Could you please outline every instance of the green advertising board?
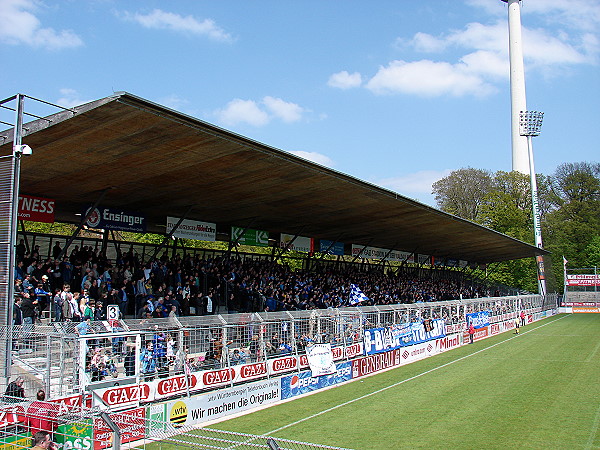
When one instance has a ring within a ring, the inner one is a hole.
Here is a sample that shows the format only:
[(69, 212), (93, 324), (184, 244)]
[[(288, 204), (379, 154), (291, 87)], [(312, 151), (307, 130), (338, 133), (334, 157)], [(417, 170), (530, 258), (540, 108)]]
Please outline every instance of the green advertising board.
[(28, 448), (32, 446), (32, 439), (30, 433), (23, 433), (19, 434), (7, 434), (0, 436), (0, 450), (21, 450), (24, 448)]
[(239, 244), (263, 247), (267, 247), (269, 234), (267, 231), (251, 229), (246, 229), (232, 226), (232, 241), (237, 241)]
[(147, 410), (147, 430), (148, 436), (153, 437), (161, 437), (167, 429), (167, 423), (169, 420), (167, 416), (167, 404), (162, 404), (154, 404), (149, 406)]
[(85, 419), (85, 420), (59, 425), (54, 434), (54, 440), (58, 445), (59, 449), (64, 450), (78, 449), (85, 450), (89, 450), (93, 449), (93, 425), (91, 419)]

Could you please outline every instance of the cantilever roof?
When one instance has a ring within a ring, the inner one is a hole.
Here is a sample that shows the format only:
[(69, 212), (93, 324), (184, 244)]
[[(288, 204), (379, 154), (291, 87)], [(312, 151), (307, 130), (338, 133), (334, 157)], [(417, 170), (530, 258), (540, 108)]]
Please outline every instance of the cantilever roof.
[[(32, 156), (22, 158), (21, 193), (55, 199), (57, 204), (56, 220), (76, 222), (84, 206), (93, 204), (107, 188), (102, 205), (146, 214), (149, 231), (164, 232), (167, 216), (180, 217), (192, 206), (188, 218), (218, 223), (218, 231), (228, 231), (231, 225), (306, 236), (484, 263), (529, 257), (545, 252), (533, 246), (440, 211), (391, 191), (319, 165), (127, 93), (117, 94), (29, 123), (23, 139), (34, 151)], [(12, 129), (0, 134), (0, 154), (11, 154)]]

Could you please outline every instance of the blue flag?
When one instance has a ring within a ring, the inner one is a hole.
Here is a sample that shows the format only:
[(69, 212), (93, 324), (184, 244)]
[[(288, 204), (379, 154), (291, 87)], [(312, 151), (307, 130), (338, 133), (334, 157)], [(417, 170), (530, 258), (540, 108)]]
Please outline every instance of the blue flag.
[(349, 299), (348, 303), (351, 305), (356, 305), (364, 301), (368, 301), (369, 299), (361, 290), (357, 285), (351, 284), (351, 290)]

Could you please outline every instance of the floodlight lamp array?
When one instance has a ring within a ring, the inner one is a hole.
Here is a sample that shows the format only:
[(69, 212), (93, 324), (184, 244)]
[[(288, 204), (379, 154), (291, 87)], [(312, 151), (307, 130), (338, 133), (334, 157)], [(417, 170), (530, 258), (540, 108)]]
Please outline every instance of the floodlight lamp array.
[(521, 111), (519, 114), (519, 127), (521, 136), (537, 136), (540, 134), (544, 113), (537, 111)]

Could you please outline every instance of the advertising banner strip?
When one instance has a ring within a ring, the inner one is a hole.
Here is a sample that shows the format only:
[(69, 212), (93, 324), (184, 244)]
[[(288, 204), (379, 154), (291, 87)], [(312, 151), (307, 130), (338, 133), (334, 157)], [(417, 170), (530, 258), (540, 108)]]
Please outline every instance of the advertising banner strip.
[[(103, 207), (97, 207), (92, 210), (85, 224), (91, 228), (144, 233), (146, 230), (146, 219), (144, 215), (138, 213), (130, 212)], [(90, 211), (91, 207), (83, 212), (85, 218)]]
[[(140, 403), (150, 402), (186, 394), (188, 390), (193, 393), (207, 389), (225, 386), (235, 383), (246, 382), (305, 369), (309, 367), (307, 355), (288, 355), (270, 359), (265, 362), (259, 362), (233, 366), (229, 368), (214, 370), (195, 371), (187, 375), (181, 374), (162, 379), (157, 379), (134, 385), (117, 386), (103, 389), (97, 389), (94, 398), (95, 406), (108, 406), (117, 409), (136, 406)], [(334, 347), (330, 351), (335, 361), (344, 358), (353, 358), (363, 353), (363, 347), (360, 342), (343, 347)], [(80, 396), (69, 398), (69, 402), (78, 402), (77, 405), (81, 405)]]
[(572, 310), (573, 313), (600, 313), (600, 308), (595, 307), (573, 307)]
[(367, 246), (367, 247), (360, 245), (352, 244), (352, 256), (357, 256), (360, 254), (359, 258), (372, 259), (384, 259), (388, 261), (401, 261), (414, 262), (414, 254), (407, 252)]
[(489, 326), (490, 322), (489, 321), (490, 315), (490, 311), (481, 311), (477, 312), (471, 313), (466, 314), (467, 327), (472, 324), (476, 330), (477, 329)]
[(18, 205), (18, 219), (21, 220), (46, 223), (54, 223), (55, 201), (56, 200), (44, 198), (25, 195), (20, 195)]
[(566, 284), (569, 286), (600, 286), (600, 274), (578, 274), (574, 275), (567, 275)]
[(435, 339), (440, 338), (445, 336), (445, 325), (443, 320), (439, 319), (400, 324), (388, 327), (376, 328), (368, 329), (364, 330), (364, 354), (369, 355), (379, 353), (402, 347), (406, 347)]
[(394, 350), (382, 353), (374, 354), (359, 358), (352, 361), (352, 378), (356, 378), (364, 376), (392, 367), (400, 365), (400, 350)]
[[(298, 236), (282, 233), (280, 243), (280, 248), (287, 248), (291, 250), (309, 253), (314, 251), (314, 241), (311, 237)], [(288, 245), (291, 241), (291, 243), (288, 247)]]
[[(145, 438), (146, 430), (146, 407), (142, 407), (120, 413), (110, 414), (110, 417), (119, 428), (121, 436), (121, 443), (123, 444), (138, 440)], [(93, 434), (94, 438), (94, 450), (99, 450), (112, 447), (113, 432), (104, 421), (101, 417), (95, 417)]]
[(329, 240), (321, 239), (319, 246), (319, 252), (328, 254), (333, 255), (344, 255), (344, 243), (340, 242), (334, 242)]
[(232, 241), (236, 241), (242, 245), (247, 245), (263, 247), (267, 247), (269, 235), (268, 231), (259, 230), (251, 229), (246, 229), (239, 227), (232, 226), (231, 235)]
[(352, 362), (344, 362), (336, 365), (336, 371), (328, 375), (317, 377), (312, 377), (310, 371), (305, 371), (289, 376), (285, 376), (281, 378), (281, 400), (285, 399), (334, 385), (352, 379)]
[[(260, 381), (220, 390), (188, 398), (183, 398), (179, 400), (168, 402), (166, 409), (167, 415), (171, 429), (198, 424), (260, 406), (277, 402), (281, 400), (280, 379), (274, 379)], [(150, 433), (161, 431), (149, 429)]]
[[(216, 223), (202, 222), (194, 220), (184, 219), (173, 234), (174, 237), (179, 238), (214, 242), (216, 239)], [(166, 233), (169, 234), (180, 220), (180, 218), (172, 217), (167, 217)]]

